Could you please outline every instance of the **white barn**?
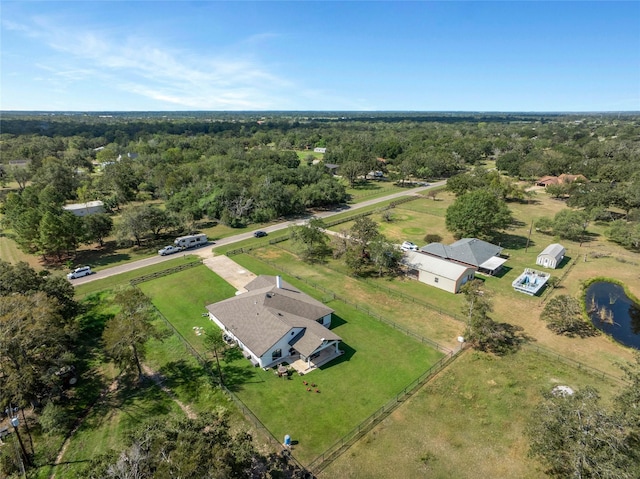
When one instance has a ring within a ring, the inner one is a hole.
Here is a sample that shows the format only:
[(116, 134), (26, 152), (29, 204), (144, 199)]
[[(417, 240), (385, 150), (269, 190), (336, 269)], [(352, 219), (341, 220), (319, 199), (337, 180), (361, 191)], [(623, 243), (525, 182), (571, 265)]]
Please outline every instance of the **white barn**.
[(424, 283), (452, 293), (458, 293), (461, 286), (475, 277), (475, 268), (457, 263), (416, 251), (406, 251), (403, 262), (408, 269), (409, 275), (417, 275), (418, 280)]
[(91, 201), (84, 203), (71, 204), (63, 206), (63, 209), (72, 213), (77, 216), (85, 216), (98, 213), (104, 213), (104, 203), (101, 201)]
[(537, 257), (536, 264), (545, 267), (554, 269), (557, 268), (562, 261), (566, 252), (565, 248), (561, 245), (556, 243), (557, 244), (551, 244), (544, 249)]

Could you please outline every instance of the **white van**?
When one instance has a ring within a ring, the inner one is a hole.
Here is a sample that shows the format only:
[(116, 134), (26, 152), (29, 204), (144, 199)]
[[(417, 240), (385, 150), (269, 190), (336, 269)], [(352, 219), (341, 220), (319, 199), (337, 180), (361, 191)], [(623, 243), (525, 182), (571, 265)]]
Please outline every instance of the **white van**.
[(88, 266), (85, 266), (74, 269), (71, 273), (67, 273), (67, 278), (70, 279), (74, 279), (86, 276), (92, 274), (91, 268)]

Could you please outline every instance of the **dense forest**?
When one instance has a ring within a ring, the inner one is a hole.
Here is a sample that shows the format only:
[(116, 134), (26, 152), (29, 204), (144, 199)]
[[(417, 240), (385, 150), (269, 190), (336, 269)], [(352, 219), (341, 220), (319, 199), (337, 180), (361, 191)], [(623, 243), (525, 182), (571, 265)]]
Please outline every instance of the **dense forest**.
[[(363, 180), (369, 171), (382, 171), (388, 179), (400, 182), (457, 177), (451, 184), (457, 192), (486, 187), (492, 180), (485, 170), (472, 168), (494, 160), (496, 169), (515, 180), (533, 180), (548, 175), (584, 175), (585, 182), (550, 186), (556, 196), (568, 199), (569, 205), (600, 217), (613, 206), (623, 215), (611, 216), (611, 239), (634, 249), (640, 245), (637, 222), (640, 205), (640, 119), (634, 115), (532, 116), (522, 115), (402, 114), (292, 113), (182, 114), (59, 114), (23, 115), (6, 113), (1, 120), (2, 183), (14, 185), (2, 198), (3, 223), (25, 251), (59, 259), (72, 253), (82, 243), (101, 243), (114, 227), (110, 215), (100, 215), (78, 218), (60, 208), (66, 203), (103, 200), (109, 212), (119, 213), (115, 231), (120, 241), (136, 241), (168, 231), (179, 232), (191, 230), (204, 217), (234, 227), (301, 213), (309, 209), (330, 207), (348, 201), (346, 188)], [(339, 177), (328, 166), (338, 165)], [(324, 154), (313, 153), (319, 147)]]

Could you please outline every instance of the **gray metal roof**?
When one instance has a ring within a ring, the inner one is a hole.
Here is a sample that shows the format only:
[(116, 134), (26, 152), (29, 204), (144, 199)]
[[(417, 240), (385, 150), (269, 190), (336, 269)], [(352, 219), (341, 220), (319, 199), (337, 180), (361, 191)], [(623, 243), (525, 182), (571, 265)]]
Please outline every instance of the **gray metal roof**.
[(246, 286), (249, 292), (206, 306), (207, 310), (211, 313), (256, 355), (261, 356), (277, 342), (294, 329), (303, 328), (305, 333), (295, 341), (295, 349), (307, 357), (321, 345), (323, 340), (341, 340), (341, 338), (316, 321), (333, 312), (333, 310), (283, 281), (279, 289), (275, 284), (277, 279), (273, 276), (259, 276)]
[(478, 267), (494, 256), (499, 255), (503, 248), (485, 241), (474, 238), (464, 238), (448, 246), (440, 243), (431, 243), (419, 249), (421, 251), (439, 257), (456, 261)]
[(407, 251), (402, 262), (409, 267), (423, 271), (435, 274), (442, 277), (456, 281), (470, 272), (475, 270), (471, 267), (467, 266), (434, 256), (415, 251)]
[(565, 251), (566, 251), (564, 247), (560, 244), (555, 243), (557, 244), (551, 244), (546, 247), (539, 255), (540, 256), (544, 255), (548, 255), (557, 259), (564, 255)]

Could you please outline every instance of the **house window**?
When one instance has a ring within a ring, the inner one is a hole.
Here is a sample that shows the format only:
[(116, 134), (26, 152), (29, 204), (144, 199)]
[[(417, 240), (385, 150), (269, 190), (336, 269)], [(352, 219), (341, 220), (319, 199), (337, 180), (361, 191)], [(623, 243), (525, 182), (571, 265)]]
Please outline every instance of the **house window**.
[(278, 349), (272, 352), (272, 360), (275, 360), (282, 357), (282, 350), (280, 349)]
[(435, 277), (434, 280), (435, 283), (438, 283), (439, 282), (439, 278), (437, 277)]

